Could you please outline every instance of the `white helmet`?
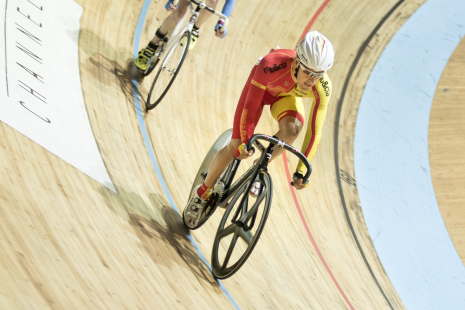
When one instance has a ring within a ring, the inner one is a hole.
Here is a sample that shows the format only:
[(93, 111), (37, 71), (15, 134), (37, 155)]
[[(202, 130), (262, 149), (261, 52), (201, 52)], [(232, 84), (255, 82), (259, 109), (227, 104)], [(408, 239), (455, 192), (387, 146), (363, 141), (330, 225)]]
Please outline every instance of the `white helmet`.
[(296, 53), (299, 60), (305, 66), (312, 69), (319, 71), (326, 71), (330, 69), (333, 64), (334, 60), (334, 50), (332, 45), (327, 38), (317, 31), (309, 31), (299, 42), (296, 47)]

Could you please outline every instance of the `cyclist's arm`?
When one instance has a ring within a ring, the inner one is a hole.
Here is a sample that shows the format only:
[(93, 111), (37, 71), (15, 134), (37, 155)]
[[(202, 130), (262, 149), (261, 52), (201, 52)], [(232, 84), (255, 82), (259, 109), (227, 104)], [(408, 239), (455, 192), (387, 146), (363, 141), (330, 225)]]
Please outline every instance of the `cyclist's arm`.
[(241, 142), (247, 144), (250, 138), (253, 134), (255, 125), (255, 119), (261, 104), (265, 91), (266, 87), (262, 84), (258, 82), (253, 78), (246, 97), (246, 100), (244, 105), (240, 122), (240, 128)]
[[(316, 92), (313, 105), (309, 115), (307, 130), (302, 147), (301, 152), (307, 157), (308, 161), (311, 161), (315, 154), (320, 140), (323, 126), (327, 111), (327, 107), (329, 102), (331, 90), (331, 82), (326, 74), (323, 79), (323, 84), (319, 83), (315, 86)], [(305, 165), (299, 160), (296, 171), (304, 175), (306, 171)]]
[(228, 17), (229, 18), (234, 8), (236, 0), (225, 0), (225, 3), (222, 10), (222, 14)]
[[(228, 30), (223, 28), (225, 21), (223, 17), (221, 17), (214, 28), (215, 33), (216, 37), (221, 38), (221, 39), (226, 37)], [(235, 2), (235, 0), (226, 0), (224, 5), (223, 7), (222, 14), (229, 18), (234, 8)]]
[(261, 103), (263, 99), (266, 89), (267, 82), (267, 78), (263, 72), (263, 68), (266, 67), (265, 63), (267, 63), (266, 58), (263, 58), (256, 66), (255, 72), (250, 82), (249, 89), (246, 96), (241, 118), (240, 125), (241, 143), (248, 143), (249, 139), (253, 135), (256, 117), (261, 107)]

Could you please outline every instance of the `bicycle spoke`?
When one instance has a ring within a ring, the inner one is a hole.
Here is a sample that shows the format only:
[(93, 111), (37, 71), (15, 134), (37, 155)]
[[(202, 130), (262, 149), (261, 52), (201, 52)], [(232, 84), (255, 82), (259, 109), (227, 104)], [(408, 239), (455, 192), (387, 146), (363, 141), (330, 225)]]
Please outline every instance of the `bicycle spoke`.
[(175, 70), (171, 70), (167, 67), (165, 67), (167, 66), (163, 67), (163, 70), (168, 71), (172, 76), (175, 72)]
[(249, 199), (249, 195), (247, 195), (247, 192), (245, 195), (243, 207), (245, 212), (247, 212), (248, 201)]
[(238, 233), (236, 232), (233, 237), (230, 244), (229, 248), (223, 263), (222, 269), (225, 269), (227, 266), (230, 258), (235, 246), (236, 242), (238, 238)]
[[(234, 222), (239, 221), (237, 220), (242, 221), (240, 220), (244, 217), (244, 213), (246, 218), (248, 214), (247, 205), (248, 207), (248, 194), (246, 193), (241, 201), (242, 204), (237, 208), (234, 218), (233, 217)], [(237, 216), (239, 212), (240, 210), (240, 215), (238, 218)]]
[(237, 225), (233, 224), (231, 224), (226, 228), (222, 230), (222, 231), (218, 233), (218, 236), (220, 240), (229, 235), (235, 232)]
[[(181, 60), (180, 56), (182, 55), (183, 49), (181, 48), (180, 50), (176, 49), (169, 60), (168, 61), (164, 66), (163, 69), (171, 73), (172, 74), (174, 74)], [(174, 69), (169, 69), (172, 68)]]
[[(188, 49), (187, 45), (183, 46), (179, 44), (171, 46), (170, 49), (161, 61), (160, 67), (150, 89), (147, 99), (147, 110), (154, 109), (152, 108), (156, 107), (166, 94), (174, 81), (178, 73), (187, 53)], [(187, 30), (182, 38), (190, 39), (190, 34)]]
[[(217, 231), (213, 245), (212, 258), (212, 271), (215, 276), (220, 279), (224, 279), (229, 277), (236, 273), (250, 256), (255, 246), (259, 240), (269, 213), (272, 199), (272, 183), (269, 174), (265, 171), (261, 170), (258, 172), (259, 178), (253, 178), (249, 175), (245, 176), (233, 190), (235, 193), (233, 197), (228, 194), (230, 201), (236, 204), (230, 204), (226, 210)], [(263, 186), (257, 199), (249, 197), (248, 185), (255, 180), (260, 180)], [(236, 214), (237, 218), (241, 215), (242, 220), (247, 220), (242, 224), (238, 222), (231, 224), (229, 223), (231, 219)]]
[[(233, 217), (232, 218), (232, 222), (235, 222), (242, 217), (243, 212), (243, 208), (242, 207), (238, 207), (235, 212)], [(231, 201), (231, 205), (234, 205), (238, 199), (239, 199), (241, 195), (239, 194), (237, 194)], [(239, 215), (240, 213), (240, 217)]]
[(251, 232), (249, 231), (245, 231), (246, 230), (242, 229), (243, 228), (239, 229), (239, 235), (248, 245), (251, 242), (253, 237)]

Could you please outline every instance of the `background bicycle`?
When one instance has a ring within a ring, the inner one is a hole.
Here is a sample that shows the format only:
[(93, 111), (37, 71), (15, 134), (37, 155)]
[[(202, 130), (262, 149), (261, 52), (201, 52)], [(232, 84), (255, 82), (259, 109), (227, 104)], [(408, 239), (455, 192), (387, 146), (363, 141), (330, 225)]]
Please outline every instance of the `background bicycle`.
[[(225, 30), (230, 20), (226, 16), (198, 0), (190, 0), (189, 8), (192, 15), (188, 21), (181, 27), (181, 21), (175, 28), (169, 39), (163, 39), (160, 43), (154, 55), (150, 61), (147, 68), (143, 73), (144, 76), (149, 75), (161, 60), (161, 63), (156, 74), (149, 91), (146, 104), (146, 109), (150, 110), (154, 108), (159, 104), (170, 88), (180, 70), (184, 60), (187, 54), (191, 38), (191, 33), (194, 25), (199, 15), (200, 10), (204, 9), (224, 19), (224, 25), (220, 28), (222, 33)], [(174, 0), (172, 4), (176, 6), (179, 0)], [(196, 9), (193, 8), (192, 4), (197, 5)]]

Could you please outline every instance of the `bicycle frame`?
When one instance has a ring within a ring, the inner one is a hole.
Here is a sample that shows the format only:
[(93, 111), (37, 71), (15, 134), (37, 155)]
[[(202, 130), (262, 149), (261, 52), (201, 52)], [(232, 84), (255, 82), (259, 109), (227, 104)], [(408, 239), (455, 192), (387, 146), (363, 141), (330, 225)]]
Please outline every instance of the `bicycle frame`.
[[(219, 180), (225, 184), (225, 189), (222, 198), (218, 205), (219, 206), (223, 204), (223, 207), (230, 199), (243, 185), (243, 180), (251, 179), (244, 193), (248, 193), (253, 185), (255, 179), (261, 170), (267, 171), (268, 164), (274, 149), (274, 145), (272, 143), (266, 148), (257, 141), (253, 144), (263, 153), (257, 163), (247, 171), (235, 182), (231, 185), (240, 163), (240, 160), (235, 159), (232, 165), (229, 166), (228, 169), (224, 175), (225, 179)], [(241, 226), (248, 222), (251, 216), (256, 216), (256, 212), (247, 212), (247, 202), (248, 196), (247, 194), (242, 197), (240, 204), (243, 207), (237, 209), (233, 217), (233, 222), (237, 223)], [(260, 204), (264, 197), (265, 196), (260, 194), (255, 205), (257, 209), (259, 204)], [(255, 221), (254, 218), (248, 230), (252, 228)], [(239, 213), (241, 210), (242, 217), (237, 220)]]
[[(260, 170), (267, 171), (267, 167), (275, 146), (285, 149), (295, 155), (302, 160), (307, 168), (307, 171), (303, 179), (305, 183), (310, 176), (312, 169), (306, 157), (293, 147), (274, 137), (270, 137), (265, 135), (257, 134), (250, 139), (248, 149), (250, 149), (252, 145), (255, 145), (262, 153), (259, 160), (235, 182), (231, 185), (240, 163), (240, 160), (234, 159), (233, 164), (229, 166), (227, 171), (220, 180), (224, 185), (224, 190), (220, 202), (216, 205), (221, 207), (226, 208), (226, 204), (231, 198), (243, 185), (244, 181), (250, 178), (250, 182), (247, 187), (245, 193), (249, 192)], [(248, 197), (246, 193), (242, 198), (240, 204), (241, 208), (238, 207), (232, 221), (241, 226), (248, 222), (253, 215), (253, 218), (249, 229), (254, 225), (256, 212), (252, 211), (247, 213)], [(257, 209), (264, 197), (263, 193), (257, 197), (257, 201), (253, 204)], [(265, 148), (257, 139), (264, 139), (269, 141), (271, 143)], [(243, 216), (237, 220), (240, 211)]]
[[(226, 16), (219, 12), (209, 7), (204, 3), (197, 0), (189, 0), (189, 8), (192, 15), (188, 22), (184, 26), (180, 31), (176, 33), (179, 23), (176, 27), (169, 39), (165, 47), (162, 52), (159, 56), (159, 59), (164, 59), (163, 63), (161, 64), (162, 68), (171, 57), (175, 49), (172, 49), (173, 45), (178, 43), (183, 34), (187, 31), (191, 32), (196, 21), (199, 15), (200, 9), (205, 9), (210, 12), (224, 19), (224, 24), (222, 30), (226, 29), (229, 20)], [(176, 6), (179, 0), (174, 0), (172, 4)], [(197, 7), (194, 11), (192, 3), (196, 4)], [(167, 56), (166, 53), (170, 53)]]

